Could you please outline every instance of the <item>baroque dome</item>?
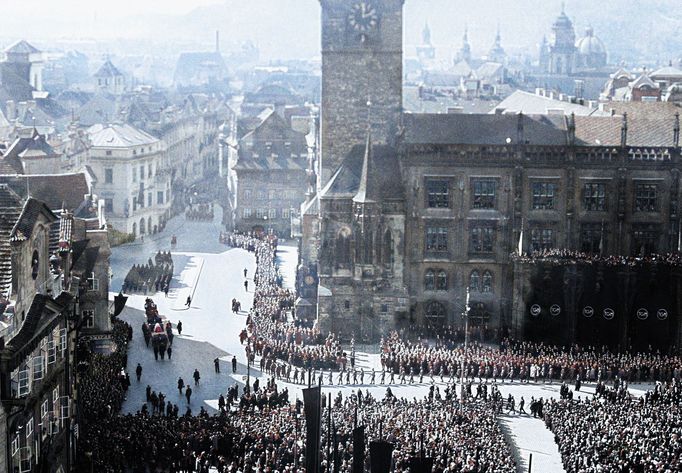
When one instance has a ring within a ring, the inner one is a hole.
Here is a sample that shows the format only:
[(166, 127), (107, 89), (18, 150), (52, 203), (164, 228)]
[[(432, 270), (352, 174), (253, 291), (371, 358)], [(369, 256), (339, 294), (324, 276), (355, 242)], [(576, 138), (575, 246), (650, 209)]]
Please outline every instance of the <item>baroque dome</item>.
[(579, 53), (583, 55), (606, 54), (606, 49), (604, 44), (598, 37), (594, 35), (594, 31), (592, 27), (588, 27), (585, 32), (585, 36), (577, 40), (576, 47)]

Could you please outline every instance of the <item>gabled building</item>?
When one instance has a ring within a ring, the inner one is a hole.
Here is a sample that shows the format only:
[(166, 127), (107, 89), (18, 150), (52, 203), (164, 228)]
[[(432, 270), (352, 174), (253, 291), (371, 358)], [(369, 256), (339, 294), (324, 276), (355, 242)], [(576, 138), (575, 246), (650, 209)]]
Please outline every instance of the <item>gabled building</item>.
[(119, 96), (125, 92), (125, 79), (123, 74), (108, 58), (94, 75), (95, 83), (97, 89), (105, 93), (115, 96)]
[(262, 122), (238, 141), (238, 159), (234, 169), (237, 181), (237, 190), (235, 228), (241, 231), (271, 231), (286, 237), (290, 235), (292, 213), (297, 214), (305, 198), (309, 152), (306, 134), (296, 131), (276, 112), (272, 110), (262, 116)]

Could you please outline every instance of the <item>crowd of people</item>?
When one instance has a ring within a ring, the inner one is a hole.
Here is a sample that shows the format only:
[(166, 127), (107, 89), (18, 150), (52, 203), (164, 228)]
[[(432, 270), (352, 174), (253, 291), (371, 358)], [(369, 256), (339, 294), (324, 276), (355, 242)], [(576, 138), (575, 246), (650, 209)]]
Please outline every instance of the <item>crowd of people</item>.
[(662, 381), (682, 378), (682, 360), (679, 356), (665, 355), (656, 352), (638, 353), (632, 352), (615, 353), (604, 347), (582, 347), (578, 345), (563, 347), (541, 343), (526, 342), (504, 339), (499, 348), (475, 343), (469, 344), (466, 349), (462, 346), (455, 346), (447, 339), (434, 344), (425, 340), (409, 341), (393, 332), (381, 342), (381, 361), (383, 369), (398, 374), (419, 376), (423, 374), (458, 377), (528, 382), (533, 381), (572, 381), (577, 379), (593, 382), (604, 380), (621, 379), (629, 382)]
[(122, 292), (129, 293), (137, 292), (146, 294), (149, 292), (157, 292), (162, 291), (167, 294), (172, 280), (174, 268), (172, 257), (170, 251), (166, 252), (158, 251), (153, 262), (150, 257), (146, 265), (133, 265), (126, 276), (123, 283)]
[(657, 383), (656, 388), (640, 398), (634, 398), (625, 390), (620, 387), (602, 389), (601, 394), (593, 398), (554, 400), (547, 403), (544, 417), (547, 427), (553, 432), (560, 451), (565, 469), (569, 473), (616, 472), (653, 472), (670, 473), (682, 471), (682, 386), (676, 379), (668, 383)]
[(519, 255), (516, 252), (511, 255), (513, 259), (525, 263), (546, 262), (558, 265), (563, 265), (571, 263), (596, 264), (608, 266), (627, 266), (632, 267), (644, 264), (661, 264), (671, 266), (682, 266), (682, 257), (679, 253), (653, 254), (637, 256), (613, 255), (602, 255), (567, 249), (545, 249)]

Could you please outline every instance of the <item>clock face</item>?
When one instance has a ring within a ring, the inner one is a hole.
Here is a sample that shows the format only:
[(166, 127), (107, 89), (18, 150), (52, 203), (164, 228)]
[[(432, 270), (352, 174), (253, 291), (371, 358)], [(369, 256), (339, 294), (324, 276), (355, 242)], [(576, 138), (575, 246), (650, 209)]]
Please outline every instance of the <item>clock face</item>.
[(348, 18), (350, 26), (356, 31), (360, 33), (365, 33), (371, 30), (377, 26), (379, 18), (376, 8), (372, 5), (366, 2), (359, 2), (353, 6)]

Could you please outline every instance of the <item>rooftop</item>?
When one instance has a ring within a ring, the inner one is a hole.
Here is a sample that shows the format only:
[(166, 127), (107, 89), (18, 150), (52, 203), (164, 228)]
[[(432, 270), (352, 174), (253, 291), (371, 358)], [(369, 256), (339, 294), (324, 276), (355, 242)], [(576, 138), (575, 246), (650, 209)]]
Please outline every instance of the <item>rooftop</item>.
[(107, 125), (97, 124), (90, 127), (88, 131), (93, 148), (127, 148), (158, 143), (159, 140), (151, 135), (128, 124), (111, 124)]

